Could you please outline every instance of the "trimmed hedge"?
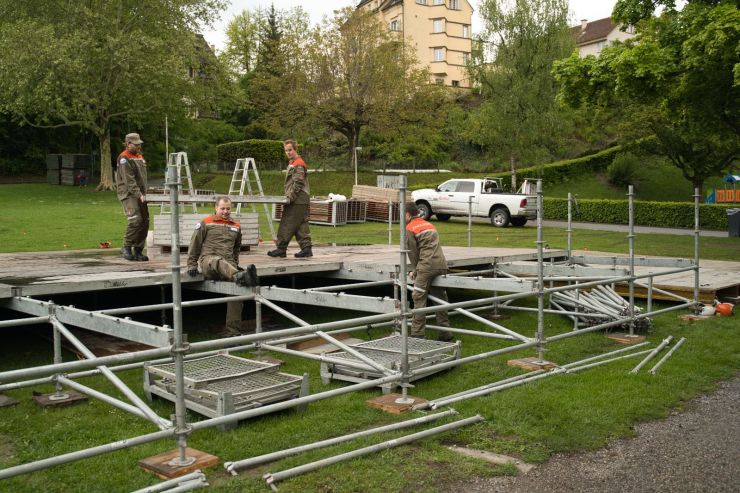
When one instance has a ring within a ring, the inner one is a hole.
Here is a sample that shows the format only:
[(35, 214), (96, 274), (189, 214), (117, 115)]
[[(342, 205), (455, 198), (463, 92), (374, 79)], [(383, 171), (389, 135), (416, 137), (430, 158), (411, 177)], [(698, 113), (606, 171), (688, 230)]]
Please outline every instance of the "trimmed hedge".
[[(545, 184), (558, 183), (587, 174), (591, 174), (597, 171), (604, 171), (612, 162), (615, 156), (622, 150), (622, 146), (616, 146), (591, 155), (574, 159), (559, 161), (539, 166), (533, 166), (517, 169), (517, 176), (523, 178), (541, 178)], [(502, 178), (511, 176), (509, 170), (503, 172), (495, 173), (491, 176)]]
[(268, 169), (274, 167), (280, 167), (285, 165), (287, 161), (284, 152), (282, 141), (276, 140), (249, 139), (249, 140), (225, 143), (217, 146), (217, 157), (220, 164), (234, 164), (238, 158), (253, 157), (259, 169)]
[[(693, 203), (640, 201), (634, 201), (634, 219), (636, 225), (664, 227), (687, 228), (694, 228), (694, 207)], [(573, 221), (613, 224), (628, 224), (628, 200), (581, 199), (577, 201), (578, 207), (572, 207)], [(700, 228), (711, 230), (726, 230), (728, 225), (727, 210), (733, 205), (699, 204)], [(544, 215), (546, 219), (559, 220), (567, 220), (567, 198), (544, 198)]]

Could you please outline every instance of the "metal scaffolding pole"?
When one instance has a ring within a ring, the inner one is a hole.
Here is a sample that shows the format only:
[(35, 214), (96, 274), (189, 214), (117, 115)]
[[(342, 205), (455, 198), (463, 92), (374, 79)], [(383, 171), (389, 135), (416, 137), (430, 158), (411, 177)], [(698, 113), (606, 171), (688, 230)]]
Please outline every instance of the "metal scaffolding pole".
[[(111, 371), (105, 366), (97, 367), (103, 375), (120, 391), (143, 413), (149, 421), (155, 424), (161, 429), (165, 429), (172, 425), (170, 422), (161, 418), (121, 380)], [(61, 334), (86, 358), (91, 359), (96, 356), (60, 322), (52, 317), (51, 322), (56, 330)]]
[(569, 191), (567, 201), (567, 227), (566, 231), (567, 235), (567, 252), (568, 260), (570, 261), (572, 254), (572, 195)]
[(630, 372), (630, 374), (634, 374), (638, 373), (640, 369), (652, 359), (664, 348), (671, 342), (673, 338), (672, 336), (669, 336), (661, 342), (656, 348), (651, 351), (649, 355), (634, 367)]
[(402, 396), (395, 400), (397, 404), (412, 404), (415, 399), (408, 397), (408, 388), (410, 384), (409, 364), (408, 355), (408, 282), (407, 252), (406, 209), (406, 194), (407, 178), (404, 174), (400, 176), (399, 197), (399, 253), (400, 259), (399, 264), (400, 268), (399, 272), (400, 290), (400, 305), (398, 315), (400, 317), (401, 331), (401, 372), (403, 377), (401, 381), (401, 388)]
[(186, 419), (186, 414), (184, 372), (184, 354), (189, 351), (182, 329), (182, 303), (180, 269), (179, 220), (178, 190), (180, 186), (180, 176), (178, 176), (178, 168), (174, 163), (167, 166), (167, 181), (166, 185), (169, 189), (171, 213), (171, 264), (174, 338), (171, 350), (173, 354), (175, 373), (176, 398), (175, 403), (175, 434), (177, 438), (178, 450), (178, 456), (170, 461), (170, 465), (177, 467), (185, 467), (195, 462), (196, 458), (187, 456), (187, 436), (190, 432)]
[(695, 187), (693, 196), (694, 198), (694, 263), (693, 267), (694, 271), (694, 293), (695, 313), (699, 313), (700, 309), (699, 306), (699, 246), (700, 228), (699, 215), (700, 207), (699, 209), (700, 189)]
[(632, 338), (636, 337), (634, 333), (635, 325), (635, 307), (634, 303), (635, 281), (635, 260), (634, 241), (635, 237), (634, 230), (634, 194), (633, 185), (628, 185), (628, 212), (629, 232), (628, 236), (629, 250), (629, 273), (630, 277), (628, 286), (629, 292), (629, 305), (628, 309), (629, 321), (629, 332), (628, 337)]
[(265, 463), (274, 461), (297, 454), (346, 442), (362, 437), (385, 432), (398, 430), (423, 424), (456, 414), (455, 410), (451, 409), (442, 412), (404, 421), (402, 422), (374, 428), (323, 440), (307, 444), (238, 461), (232, 462), (224, 462), (224, 468), (232, 475), (236, 475), (238, 470), (253, 467)]
[(537, 297), (538, 303), (537, 326), (536, 337), (537, 343), (537, 356), (540, 363), (544, 362), (544, 346), (545, 342), (544, 333), (544, 284), (544, 279), (543, 229), (542, 225), (543, 215), (543, 202), (542, 181), (538, 179), (536, 188), (537, 196), (537, 266), (538, 264), (537, 275), (538, 279), (537, 284)]
[(263, 477), (271, 488), (276, 491), (275, 483), (282, 480), (340, 462), (406, 444), (424, 438), (472, 424), (484, 421), (483, 416), (477, 415), (472, 417), (463, 419), (423, 431), (342, 454), (275, 473), (268, 473)]
[(687, 340), (684, 336), (654, 365), (648, 372), (654, 375), (657, 371), (670, 356)]

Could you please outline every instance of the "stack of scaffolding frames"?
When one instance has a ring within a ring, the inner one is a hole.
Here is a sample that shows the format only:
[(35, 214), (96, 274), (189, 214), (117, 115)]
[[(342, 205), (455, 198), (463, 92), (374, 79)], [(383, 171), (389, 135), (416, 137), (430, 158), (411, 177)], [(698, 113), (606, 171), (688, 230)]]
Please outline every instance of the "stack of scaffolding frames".
[[(279, 372), (279, 364), (260, 362), (225, 354), (218, 354), (209, 357), (194, 359), (184, 362), (185, 400), (186, 407), (200, 414), (210, 417), (215, 417), (307, 395), (307, 376), (302, 377)], [(175, 367), (174, 363), (155, 365), (144, 366), (144, 390), (150, 401), (154, 394), (175, 403), (176, 397)]]
[[(448, 361), (459, 359), (461, 354), (459, 341), (455, 343), (444, 342), (420, 338), (408, 337), (408, 366), (410, 370), (417, 370)], [(402, 366), (402, 335), (392, 335), (387, 337), (351, 345), (351, 347), (380, 365), (392, 371), (400, 371)], [(323, 361), (321, 365), (321, 377), (323, 383), (329, 383), (331, 379), (354, 382), (363, 382), (379, 378), (383, 376), (380, 371), (368, 369), (363, 370), (333, 362)], [(347, 360), (359, 363), (360, 359), (346, 351), (341, 351), (326, 354), (333, 359)], [(421, 375), (417, 375), (411, 378), (412, 381), (432, 374), (437, 372), (431, 372)], [(387, 385), (383, 390), (390, 390)]]

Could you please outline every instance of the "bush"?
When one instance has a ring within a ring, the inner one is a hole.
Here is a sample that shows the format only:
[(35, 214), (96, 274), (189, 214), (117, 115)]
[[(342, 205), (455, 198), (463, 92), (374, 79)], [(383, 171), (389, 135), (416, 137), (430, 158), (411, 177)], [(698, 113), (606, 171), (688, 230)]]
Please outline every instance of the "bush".
[[(587, 174), (591, 174), (597, 171), (604, 171), (612, 162), (617, 154), (621, 151), (621, 147), (616, 146), (585, 157), (555, 162), (540, 166), (535, 166), (517, 169), (517, 176), (524, 178), (541, 178), (544, 182), (549, 184), (558, 183)], [(510, 172), (501, 172), (492, 174), (492, 176), (501, 178), (510, 176)]]
[(269, 140), (252, 139), (244, 141), (233, 142), (222, 144), (217, 147), (218, 162), (222, 164), (230, 165), (236, 162), (237, 159), (248, 157), (254, 158), (259, 170), (260, 169), (280, 168), (285, 164), (286, 160), (284, 153), (282, 141), (276, 140)]
[[(692, 203), (639, 201), (634, 201), (634, 220), (636, 225), (664, 227), (687, 228), (694, 228), (694, 207)], [(577, 207), (572, 208), (573, 220), (578, 221), (611, 224), (629, 224), (627, 200), (582, 199), (577, 201)], [(700, 225), (701, 229), (718, 230), (727, 230), (727, 210), (731, 205), (699, 204)], [(567, 199), (559, 198), (544, 198), (544, 215), (546, 219), (559, 220), (567, 220)]]
[(638, 158), (633, 154), (629, 152), (624, 152), (617, 155), (612, 162), (607, 168), (607, 175), (609, 183), (616, 186), (623, 187), (636, 184), (636, 177), (639, 164)]

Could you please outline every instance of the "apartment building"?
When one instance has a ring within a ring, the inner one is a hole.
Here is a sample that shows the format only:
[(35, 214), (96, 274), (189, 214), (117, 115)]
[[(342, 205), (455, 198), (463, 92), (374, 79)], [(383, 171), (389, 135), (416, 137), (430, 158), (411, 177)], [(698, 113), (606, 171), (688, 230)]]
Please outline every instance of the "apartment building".
[(590, 22), (585, 19), (581, 20), (581, 24), (571, 28), (571, 33), (575, 41), (581, 57), (592, 55), (598, 56), (603, 49), (611, 43), (615, 41), (622, 41), (634, 37), (635, 31), (633, 26), (629, 26), (624, 30), (614, 23), (610, 17), (605, 18)]
[(361, 0), (357, 7), (371, 10), (390, 31), (397, 32), (404, 42), (412, 45), (420, 62), (430, 69), (432, 82), (448, 86), (470, 88), (471, 82), (466, 67), (471, 55), (472, 47), (472, 39), (471, 22), (473, 9), (468, 0)]

